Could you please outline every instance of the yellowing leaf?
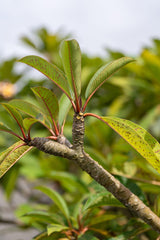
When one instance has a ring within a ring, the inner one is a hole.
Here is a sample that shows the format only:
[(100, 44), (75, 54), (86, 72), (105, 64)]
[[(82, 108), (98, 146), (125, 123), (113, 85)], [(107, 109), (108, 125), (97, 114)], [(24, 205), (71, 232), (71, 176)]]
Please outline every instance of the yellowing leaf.
[(114, 117), (100, 117), (103, 122), (104, 122), (114, 130), (120, 135), (134, 148), (158, 171), (160, 174), (160, 145), (156, 139), (152, 136), (144, 129), (138, 125), (128, 120), (118, 118)]
[(22, 146), (23, 142), (21, 141), (19, 141), (0, 154), (0, 177), (2, 177), (16, 162), (25, 154), (33, 147), (26, 146)]

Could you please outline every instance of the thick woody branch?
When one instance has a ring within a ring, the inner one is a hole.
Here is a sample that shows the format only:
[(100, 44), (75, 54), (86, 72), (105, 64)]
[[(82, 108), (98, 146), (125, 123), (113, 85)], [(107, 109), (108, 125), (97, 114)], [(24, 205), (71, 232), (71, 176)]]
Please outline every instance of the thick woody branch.
[(136, 216), (137, 216), (143, 220), (148, 224), (156, 231), (160, 233), (160, 218), (154, 213), (135, 195), (108, 172), (104, 169), (86, 153), (84, 152), (83, 147), (84, 127), (84, 123), (83, 114), (77, 115), (77, 113), (74, 117), (73, 128), (73, 147), (72, 149), (67, 146), (57, 142), (43, 138), (34, 138), (30, 143), (31, 146), (34, 146), (40, 150), (50, 154), (66, 158), (70, 160), (74, 160), (78, 164), (82, 170), (86, 171), (89, 175), (108, 190)]

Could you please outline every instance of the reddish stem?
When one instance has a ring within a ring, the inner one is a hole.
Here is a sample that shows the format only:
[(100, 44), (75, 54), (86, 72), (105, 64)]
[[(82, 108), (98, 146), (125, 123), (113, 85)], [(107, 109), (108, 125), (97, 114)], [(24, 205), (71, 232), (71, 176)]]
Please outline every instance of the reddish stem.
[(52, 121), (53, 123), (56, 136), (60, 135), (59, 134), (59, 131), (55, 122), (53, 118)]
[(76, 106), (73, 100), (70, 100), (73, 108), (76, 113)]
[(83, 116), (85, 117), (90, 116), (94, 117), (102, 121), (104, 120), (99, 116), (95, 114), (91, 113), (85, 113)]
[(24, 141), (24, 139), (22, 137), (15, 133), (11, 131), (4, 130), (0, 130), (8, 133), (9, 133), (15, 136), (21, 140)]
[(48, 139), (55, 140), (56, 142), (57, 138), (56, 136), (49, 136), (44, 138)]

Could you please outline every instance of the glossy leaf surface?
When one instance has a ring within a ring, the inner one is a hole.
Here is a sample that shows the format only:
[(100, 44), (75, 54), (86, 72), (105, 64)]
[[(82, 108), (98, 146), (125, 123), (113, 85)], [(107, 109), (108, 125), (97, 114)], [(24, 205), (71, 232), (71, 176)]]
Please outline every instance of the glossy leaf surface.
[(108, 63), (100, 68), (93, 76), (90, 81), (88, 85), (86, 90), (85, 97), (86, 99), (94, 94), (105, 81), (110, 77), (118, 70), (122, 67), (129, 63), (134, 61), (134, 59), (127, 57), (123, 57), (119, 59), (111, 62), (112, 63)]
[(69, 82), (70, 87), (74, 93), (76, 92), (78, 96), (80, 95), (81, 91), (81, 51), (79, 45), (77, 41), (73, 39), (74, 40), (63, 41), (61, 45), (60, 51), (60, 55), (61, 55), (63, 65), (67, 78)]
[(66, 78), (63, 72), (55, 65), (48, 62), (42, 58), (37, 56), (32, 55), (30, 56), (26, 56), (18, 61), (26, 64), (34, 68), (39, 71), (51, 80), (66, 94), (70, 97), (70, 95), (69, 86)]
[(160, 145), (156, 139), (152, 136), (144, 129), (138, 125), (128, 120), (118, 118), (114, 117), (102, 117), (101, 119), (109, 126), (125, 139), (129, 144), (137, 150), (152, 166), (160, 173)]

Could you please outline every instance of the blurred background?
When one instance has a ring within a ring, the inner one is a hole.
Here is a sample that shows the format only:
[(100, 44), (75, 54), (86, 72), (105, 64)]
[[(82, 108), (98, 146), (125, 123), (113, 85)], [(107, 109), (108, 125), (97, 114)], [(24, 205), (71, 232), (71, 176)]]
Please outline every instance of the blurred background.
[[(124, 56), (134, 57), (136, 62), (128, 65), (119, 71), (106, 82), (96, 93), (94, 98), (89, 104), (86, 110), (101, 115), (111, 115), (131, 120), (148, 130), (156, 139), (160, 140), (160, 32), (159, 24), (160, 20), (160, 1), (156, 0), (129, 1), (125, 0), (100, 0), (77, 1), (69, 0), (30, 0), (26, 1), (14, 0), (0, 0), (0, 24), (1, 28), (0, 47), (0, 102), (13, 102), (17, 98), (37, 104), (30, 87), (39, 86), (49, 87), (60, 99), (62, 93), (47, 79), (36, 71), (17, 62), (17, 59), (27, 55), (38, 55), (55, 64), (63, 70), (59, 54), (59, 47), (62, 40), (68, 38), (74, 38), (78, 41), (82, 51), (82, 96), (84, 102), (84, 94), (86, 86), (96, 70), (104, 64)], [(65, 159), (47, 155), (39, 151), (34, 150), (26, 155), (7, 172), (1, 180), (0, 191), (0, 234), (3, 240), (11, 239), (16, 240), (30, 240), (34, 236), (40, 233), (35, 239), (49, 239), (45, 236), (40, 235), (43, 230), (46, 235), (46, 226), (57, 218), (57, 214), (63, 219), (59, 210), (46, 196), (35, 189), (37, 185), (44, 184), (60, 193), (66, 201), (69, 208), (74, 212), (78, 203), (84, 204), (84, 195), (88, 200), (88, 196), (100, 193), (102, 189), (86, 174), (76, 167), (74, 163), (69, 162)], [(160, 216), (160, 175), (144, 159), (113, 131), (95, 119), (88, 119), (86, 123), (85, 149), (90, 155), (136, 194)], [(111, 196), (101, 200), (98, 206), (94, 204), (82, 217), (83, 223), (100, 230), (95, 231), (95, 239), (154, 239), (158, 237), (150, 228), (133, 217), (131, 213), (121, 207)], [(1, 152), (17, 141), (15, 137), (1, 131), (0, 142), (0, 148)], [(11, 119), (6, 111), (0, 105), (0, 121), (4, 123), (18, 133), (16, 123)], [(72, 142), (72, 109), (68, 114), (64, 132), (66, 137)], [(47, 136), (47, 132), (41, 125), (35, 125), (32, 131), (32, 136)], [(101, 215), (101, 220), (97, 223), (92, 220)], [(21, 107), (16, 107), (22, 115), (26, 116)], [(52, 235), (50, 239), (58, 239), (63, 236), (57, 236)], [(81, 240), (89, 239), (88, 234), (86, 238), (77, 238)]]
[(160, 16), (159, 14), (160, 4), (159, 0), (143, 0), (139, 1), (115, 0), (111, 1), (105, 0), (98, 1), (98, 0), (79, 1), (69, 0), (66, 1), (62, 0), (45, 0), (33, 0), (24, 1), (16, 0), (1, 0), (0, 6), (1, 26), (1, 34), (0, 45), (1, 57), (26, 53), (28, 54), (29, 50), (27, 52), (19, 39), (23, 35), (29, 35), (38, 28), (45, 27), (54, 33), (58, 31), (65, 33), (71, 33), (80, 43), (82, 50), (88, 53), (93, 54), (104, 55), (105, 53), (104, 49), (107, 47), (123, 51), (127, 54), (131, 54), (134, 55), (140, 52), (143, 45), (147, 46), (151, 44), (151, 38), (159, 37), (160, 31), (158, 27)]

